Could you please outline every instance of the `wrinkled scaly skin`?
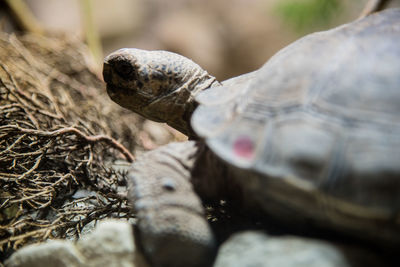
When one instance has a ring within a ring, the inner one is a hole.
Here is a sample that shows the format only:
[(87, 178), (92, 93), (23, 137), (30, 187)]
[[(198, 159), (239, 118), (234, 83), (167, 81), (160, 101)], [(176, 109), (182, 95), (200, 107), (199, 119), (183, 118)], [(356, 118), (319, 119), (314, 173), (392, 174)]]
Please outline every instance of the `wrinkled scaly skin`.
[[(206, 177), (222, 175), (224, 168), (213, 156), (201, 142), (194, 141), (179, 143), (173, 143), (147, 153), (133, 165), (129, 175), (129, 190), (134, 210), (137, 216), (137, 238), (142, 249), (152, 266), (175, 267), (193, 266), (194, 267), (209, 266), (214, 257), (216, 246), (216, 241), (208, 223), (205, 219), (205, 213), (202, 201), (198, 196), (209, 199), (215, 199), (222, 195), (220, 191), (223, 179), (210, 179)], [(202, 165), (208, 165), (207, 172), (202, 169)], [(192, 193), (195, 186), (197, 194)]]
[(222, 162), (200, 141), (186, 141), (188, 142), (173, 143), (146, 153), (133, 164), (129, 174), (128, 187), (133, 207), (138, 220), (136, 233), (139, 245), (152, 266), (173, 267), (180, 267), (189, 266), (198, 267), (209, 266), (214, 258), (216, 250), (216, 240), (205, 217), (205, 211), (202, 203), (210, 203), (220, 199), (229, 199), (233, 197), (237, 200), (244, 197), (241, 188), (232, 181), (224, 178), (233, 176), (232, 169)]
[[(216, 244), (209, 225), (204, 219), (205, 215), (201, 200), (193, 192), (190, 176), (199, 153), (199, 145), (193, 141), (182, 146), (168, 145), (144, 155), (131, 169), (129, 177), (129, 187), (130, 195), (133, 196), (132, 203), (138, 219), (137, 238), (144, 254), (148, 256), (148, 261), (154, 266), (206, 266), (212, 258)], [(191, 263), (192, 259), (203, 259), (205, 262), (196, 262), (200, 265)], [(149, 169), (149, 165), (155, 167)], [(171, 247), (176, 248), (171, 251)]]
[[(165, 122), (188, 134), (192, 134), (189, 121), (196, 104), (193, 100), (197, 93), (214, 86), (196, 98), (201, 104), (192, 119), (198, 134), (207, 137), (205, 141), (193, 141), (172, 144), (147, 153), (133, 164), (129, 177), (130, 196), (138, 216), (137, 233), (144, 253), (153, 266), (209, 266), (215, 251), (215, 239), (204, 218), (204, 210), (201, 203), (210, 199), (233, 198), (253, 211), (256, 206), (269, 215), (286, 222), (308, 227), (316, 226), (333, 230), (398, 251), (400, 245), (399, 194), (398, 141), (394, 137), (398, 130), (398, 89), (396, 85), (400, 76), (400, 53), (398, 45), (400, 30), (400, 8), (377, 14), (333, 30), (308, 36), (281, 51), (258, 71), (224, 82), (222, 87), (210, 76), (191, 61), (175, 54), (137, 50), (120, 50), (105, 58), (104, 75), (111, 98), (118, 103), (151, 119)], [(257, 157), (238, 160), (232, 151), (231, 140), (240, 131), (257, 137)], [(177, 73), (167, 72), (165, 77), (147, 75), (149, 70), (176, 69)], [(353, 145), (368, 153), (350, 154), (347, 149)], [(317, 153), (332, 146), (335, 153), (321, 156)], [(294, 110), (295, 120), (282, 120)], [(354, 134), (352, 143), (342, 136)], [(276, 119), (274, 129), (266, 118)], [(290, 53), (299, 60), (291, 62)], [(341, 67), (355, 72), (343, 73)], [(253, 163), (248, 170), (244, 167), (248, 162)], [(362, 87), (363, 91), (359, 91), (352, 84)], [(146, 70), (139, 74), (142, 64)], [(273, 164), (267, 165), (268, 160), (275, 160)], [(358, 69), (357, 61), (363, 62)], [(287, 128), (276, 128), (281, 124)], [(375, 90), (383, 86), (385, 90)], [(276, 102), (268, 102), (275, 97)]]
[(107, 91), (111, 99), (120, 105), (137, 113), (149, 119), (159, 122), (165, 122), (188, 136), (194, 135), (189, 123), (190, 117), (197, 105), (194, 98), (199, 92), (203, 90), (219, 84), (214, 77), (210, 75), (194, 62), (184, 57), (174, 53), (163, 51), (149, 51), (131, 48), (131, 49), (124, 48), (116, 51), (108, 56), (104, 62), (103, 74), (105, 82), (107, 83)]

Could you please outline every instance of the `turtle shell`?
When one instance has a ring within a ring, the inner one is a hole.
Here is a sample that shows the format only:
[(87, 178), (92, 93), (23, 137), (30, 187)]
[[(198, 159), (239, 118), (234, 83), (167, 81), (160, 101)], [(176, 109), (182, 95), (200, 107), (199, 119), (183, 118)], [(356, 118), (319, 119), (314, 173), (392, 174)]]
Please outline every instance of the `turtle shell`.
[[(192, 118), (193, 129), (216, 155), (231, 165), (248, 172), (254, 172), (263, 178), (270, 177), (268, 187), (273, 179), (284, 185), (275, 189), (280, 190), (290, 186), (296, 189), (292, 196), (277, 192), (270, 192), (290, 204), (304, 210), (311, 202), (317, 205), (328, 199), (337, 209), (369, 219), (396, 221), (398, 231), (400, 223), (400, 15), (400, 9), (390, 9), (328, 31), (311, 34), (282, 49), (257, 71), (228, 81), (225, 85), (202, 92), (197, 98), (200, 104)], [(261, 180), (253, 183), (253, 192), (268, 191)], [(304, 203), (299, 203), (296, 194), (304, 192)], [(243, 187), (247, 186), (243, 176)], [(307, 202), (311, 194), (313, 199)]]

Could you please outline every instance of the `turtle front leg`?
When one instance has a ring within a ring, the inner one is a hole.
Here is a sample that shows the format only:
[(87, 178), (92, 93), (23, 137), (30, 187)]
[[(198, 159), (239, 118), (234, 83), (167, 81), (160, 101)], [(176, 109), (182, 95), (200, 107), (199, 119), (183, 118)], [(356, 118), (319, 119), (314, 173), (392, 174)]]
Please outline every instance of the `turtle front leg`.
[(215, 241), (210, 227), (206, 220), (203, 206), (199, 197), (194, 193), (191, 181), (191, 174), (200, 152), (199, 145), (193, 141), (182, 143), (174, 143), (146, 153), (133, 164), (129, 174), (129, 195), (137, 216), (136, 237), (144, 254), (152, 266), (174, 267), (185, 266), (208, 266), (214, 258), (215, 248)]

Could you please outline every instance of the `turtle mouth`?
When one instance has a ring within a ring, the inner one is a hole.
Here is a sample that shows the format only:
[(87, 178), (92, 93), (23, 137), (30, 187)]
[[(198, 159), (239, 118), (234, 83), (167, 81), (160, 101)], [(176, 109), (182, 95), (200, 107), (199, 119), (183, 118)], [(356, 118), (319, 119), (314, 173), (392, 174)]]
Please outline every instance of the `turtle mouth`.
[(107, 93), (110, 97), (110, 98), (114, 99), (117, 94), (118, 90), (119, 92), (120, 90), (118, 87), (107, 84), (106, 89)]
[(131, 101), (135, 99), (136, 99), (145, 106), (157, 101), (160, 97), (156, 97), (144, 92), (137, 89), (133, 89), (117, 86), (111, 84), (107, 84), (106, 89), (108, 94), (113, 100), (116, 99), (126, 98), (126, 100), (130, 100)]
[(107, 93), (112, 100), (118, 102), (120, 101), (118, 100), (125, 98), (126, 96), (126, 89), (124, 89), (124, 88), (109, 84), (107, 84), (106, 89)]
[(160, 98), (150, 96), (145, 93), (141, 92), (138, 90), (134, 90), (110, 84), (107, 84), (106, 89), (107, 93), (112, 100), (122, 106), (140, 113), (140, 111), (144, 109), (148, 106), (157, 101)]

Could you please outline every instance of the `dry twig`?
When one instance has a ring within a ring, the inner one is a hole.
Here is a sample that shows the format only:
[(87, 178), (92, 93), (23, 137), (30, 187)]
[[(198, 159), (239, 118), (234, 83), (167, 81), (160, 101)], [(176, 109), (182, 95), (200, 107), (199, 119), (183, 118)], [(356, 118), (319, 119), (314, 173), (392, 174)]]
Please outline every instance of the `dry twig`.
[(30, 36), (19, 39), (14, 36), (0, 35), (0, 251), (4, 251), (0, 261), (14, 250), (32, 242), (39, 242), (49, 238), (79, 237), (81, 229), (89, 223), (107, 217), (127, 218), (132, 217), (126, 204), (124, 173), (115, 171), (112, 167), (113, 162), (122, 156), (131, 163), (135, 159), (127, 148), (117, 141), (123, 129), (130, 131), (130, 125), (124, 124), (120, 112), (107, 107), (111, 103), (101, 90), (103, 85), (84, 63), (79, 47), (73, 47), (69, 42)]

